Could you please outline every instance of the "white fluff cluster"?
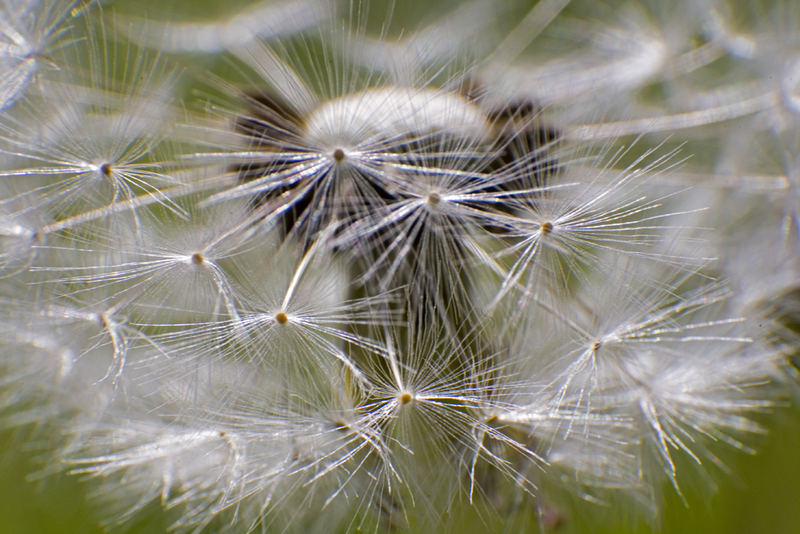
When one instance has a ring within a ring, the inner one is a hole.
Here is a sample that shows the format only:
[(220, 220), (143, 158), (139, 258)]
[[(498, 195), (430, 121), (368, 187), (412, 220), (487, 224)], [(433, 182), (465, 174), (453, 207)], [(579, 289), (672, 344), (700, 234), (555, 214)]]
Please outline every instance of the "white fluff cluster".
[[(449, 11), (430, 6), (374, 23), (379, 2), (261, 0), (211, 20), (153, 20), (89, 0), (0, 0), (0, 410), (5, 425), (40, 425), (52, 438), (53, 464), (96, 480), (110, 526), (133, 520), (155, 500), (170, 512), (175, 531), (301, 532), (439, 530), (459, 507), (502, 516), (528, 505), (550, 520), (562, 512), (562, 495), (658, 515), (665, 486), (681, 494), (686, 471), (714, 483), (727, 448), (752, 452), (749, 438), (765, 430), (752, 418), (784, 403), (796, 370), (800, 247), (800, 13), (786, 1), (744, 17), (747, 3), (713, 0), (647, 1), (613, 7), (582, 1), (509, 2), (501, 11), (489, 0), (462, 3)], [(211, 57), (221, 60), (212, 71), (202, 66)]]

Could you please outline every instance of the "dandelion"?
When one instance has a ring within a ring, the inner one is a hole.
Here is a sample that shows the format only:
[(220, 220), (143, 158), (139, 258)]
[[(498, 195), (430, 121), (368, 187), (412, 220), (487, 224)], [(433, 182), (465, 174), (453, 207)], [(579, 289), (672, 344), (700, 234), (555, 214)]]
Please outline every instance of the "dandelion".
[[(377, 532), (448, 529), (461, 516), (488, 529), (536, 515), (543, 530), (602, 508), (657, 522), (667, 489), (691, 504), (690, 476), (713, 488), (735, 469), (728, 453), (752, 453), (797, 373), (796, 305), (798, 272), (796, 44), (790, 31), (774, 34), (759, 20), (739, 25), (735, 6), (683, 1), (677, 10), (645, 5), (614, 10), (561, 0), (499, 6), (479, 0), (452, 9), (398, 4), (391, 20), (369, 3), (258, 1), (212, 20), (151, 21), (91, 2), (0, 1), (0, 154), (0, 416), (6, 426), (38, 427), (51, 472), (61, 470), (86, 479), (108, 530), (124, 529), (161, 507), (173, 532)], [(189, 77), (170, 66), (188, 60)]]

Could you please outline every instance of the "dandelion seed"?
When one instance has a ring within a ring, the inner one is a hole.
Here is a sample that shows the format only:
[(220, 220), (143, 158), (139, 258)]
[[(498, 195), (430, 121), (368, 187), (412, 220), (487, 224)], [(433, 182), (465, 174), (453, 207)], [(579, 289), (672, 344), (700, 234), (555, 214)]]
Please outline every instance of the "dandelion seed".
[[(84, 245), (82, 234), (76, 230), (65, 240), (50, 240), (53, 244), (42, 248), (44, 253), (53, 253), (58, 249), (61, 260), (57, 266), (34, 265), (32, 272), (41, 273), (45, 281), (65, 283), (82, 287), (85, 292), (101, 287), (116, 291), (117, 300), (130, 314), (146, 314), (152, 320), (164, 316), (176, 321), (204, 320), (224, 314), (236, 318), (236, 295), (228, 265), (237, 257), (270, 240), (266, 235), (250, 225), (246, 213), (211, 210), (205, 213), (193, 212), (185, 218), (176, 214), (157, 217), (140, 209), (137, 218), (126, 223), (120, 217), (108, 236), (96, 231), (91, 245)], [(74, 264), (63, 262), (69, 256), (75, 256)]]
[(0, 277), (11, 277), (19, 274), (29, 268), (36, 258), (38, 246), (42, 244), (44, 240), (39, 230), (48, 220), (37, 206), (25, 206), (24, 202), (4, 204), (0, 203)]
[[(688, 213), (682, 211), (672, 213), (659, 209), (674, 195), (668, 194), (650, 200), (646, 191), (646, 179), (649, 173), (658, 174), (673, 155), (667, 154), (647, 163), (650, 153), (645, 153), (619, 175), (607, 177), (604, 170), (584, 182), (570, 182), (571, 178), (586, 180), (585, 176), (570, 173), (569, 164), (565, 163), (563, 182), (543, 190), (544, 194), (520, 198), (519, 215), (507, 218), (508, 234), (515, 242), (499, 255), (515, 258), (490, 306), (494, 306), (516, 287), (522, 289), (525, 294), (536, 294), (538, 286), (550, 290), (568, 285), (571, 277), (598, 267), (605, 254), (613, 261), (618, 254), (636, 256), (643, 260), (690, 265), (703, 260), (686, 255), (669, 255), (662, 252), (668, 230), (681, 230), (668, 222)], [(610, 158), (612, 162), (621, 157), (624, 150)], [(614, 164), (609, 162), (606, 171)]]
[(92, 3), (84, 0), (47, 0), (39, 2), (16, 2), (5, 0), (0, 9), (0, 65), (4, 74), (0, 86), (0, 113), (14, 105), (19, 99), (24, 97), (28, 86), (46, 66), (57, 68), (50, 56), (60, 50), (73, 44), (78, 38), (68, 38), (70, 28), (70, 19), (83, 12), (85, 6)]
[[(155, 324), (150, 326), (170, 329), (157, 337), (170, 356), (203, 365), (221, 358), (243, 360), (290, 375), (300, 372), (313, 375), (341, 364), (363, 385), (369, 387), (363, 372), (345, 347), (358, 347), (367, 351), (380, 353), (383, 349), (380, 343), (349, 330), (348, 325), (367, 325), (390, 324), (393, 320), (391, 309), (387, 304), (392, 297), (387, 294), (355, 300), (347, 300), (342, 288), (337, 286), (340, 280), (336, 271), (326, 273), (308, 265), (319, 251), (313, 248), (293, 266), (290, 261), (289, 246), (285, 245), (275, 259), (260, 272), (268, 278), (256, 280), (249, 278), (257, 273), (237, 273), (235, 264), (231, 267), (234, 277), (246, 282), (230, 282), (229, 287), (231, 299), (227, 313), (204, 320)], [(297, 354), (297, 358), (287, 359), (287, 354)]]
[(205, 22), (165, 22), (128, 17), (115, 25), (125, 36), (141, 46), (165, 52), (184, 53), (217, 53), (245, 45), (254, 40), (285, 36), (311, 29), (325, 21), (335, 13), (332, 3), (322, 0), (305, 0), (301, 2), (284, 1), (280, 2), (258, 2), (230, 16), (226, 20)]
[[(166, 136), (166, 123), (158, 115), (167, 108), (162, 97), (170, 79), (157, 79), (161, 68), (157, 59), (148, 61), (141, 55), (137, 62), (128, 62), (125, 75), (136, 79), (136, 84), (128, 85), (122, 80), (124, 92), (118, 92), (119, 81), (106, 72), (116, 50), (98, 46), (96, 36), (87, 42), (92, 65), (105, 65), (105, 71), (90, 72), (87, 79), (72, 80), (89, 86), (60, 83), (50, 83), (45, 99), (26, 99), (16, 107), (14, 114), (4, 114), (0, 122), (0, 152), (16, 158), (15, 165), (0, 170), (0, 176), (7, 180), (25, 181), (26, 187), (16, 198), (31, 197), (57, 217), (73, 215), (77, 212), (132, 199), (138, 195), (155, 194), (161, 204), (180, 212), (180, 208), (158, 191), (163, 187), (176, 184), (175, 179), (163, 171), (163, 165), (154, 159), (154, 149)], [(13, 202), (15, 198), (5, 198), (4, 203)]]

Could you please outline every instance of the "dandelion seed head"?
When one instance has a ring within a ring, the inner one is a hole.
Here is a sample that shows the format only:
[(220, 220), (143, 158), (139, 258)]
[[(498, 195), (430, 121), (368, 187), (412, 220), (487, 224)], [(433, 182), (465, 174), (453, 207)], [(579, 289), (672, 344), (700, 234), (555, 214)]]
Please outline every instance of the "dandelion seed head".
[[(741, 25), (723, 9), (704, 12), (689, 1), (672, 10), (653, 5), (616, 9), (543, 0), (529, 8), (472, 0), (433, 20), (421, 6), (403, 6), (416, 25), (375, 24), (366, 2), (353, 2), (346, 13), (325, 0), (259, 2), (211, 21), (144, 21), (71, 0), (7, 1), (0, 22), (0, 65), (10, 72), (0, 85), (0, 415), (11, 425), (44, 424), (55, 438), (59, 465), (100, 483), (112, 522), (127, 523), (154, 501), (170, 513), (174, 531), (368, 531), (448, 527), (449, 518), (486, 509), (505, 523), (510, 508), (568, 517), (559, 495), (621, 509), (638, 502), (651, 516), (660, 509), (664, 484), (682, 496), (685, 462), (710, 481), (727, 448), (749, 452), (793, 367), (796, 339), (783, 325), (793, 321), (797, 287), (796, 41), (790, 21), (777, 39), (758, 17)], [(207, 62), (194, 60), (187, 74), (168, 65), (185, 52), (227, 56), (188, 92), (183, 82)], [(754, 146), (763, 146), (767, 165), (752, 157)]]

